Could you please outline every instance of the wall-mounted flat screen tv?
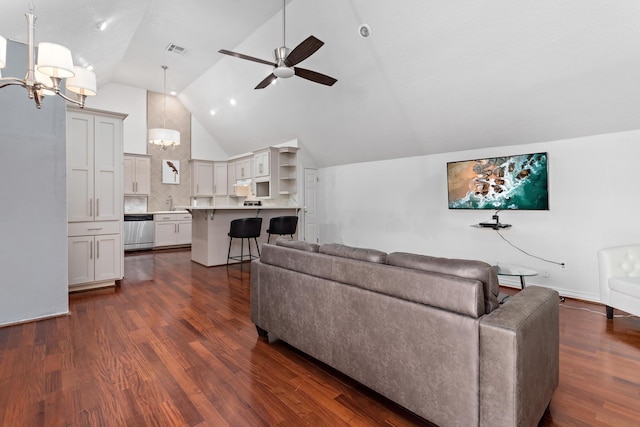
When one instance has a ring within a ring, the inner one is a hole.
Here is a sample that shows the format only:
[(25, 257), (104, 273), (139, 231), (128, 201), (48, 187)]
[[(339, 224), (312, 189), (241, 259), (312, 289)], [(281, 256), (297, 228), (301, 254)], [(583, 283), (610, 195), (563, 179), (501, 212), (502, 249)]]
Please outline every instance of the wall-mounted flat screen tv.
[(548, 180), (547, 153), (528, 154), (449, 162), (447, 164), (448, 202), (450, 209), (530, 210), (548, 210)]

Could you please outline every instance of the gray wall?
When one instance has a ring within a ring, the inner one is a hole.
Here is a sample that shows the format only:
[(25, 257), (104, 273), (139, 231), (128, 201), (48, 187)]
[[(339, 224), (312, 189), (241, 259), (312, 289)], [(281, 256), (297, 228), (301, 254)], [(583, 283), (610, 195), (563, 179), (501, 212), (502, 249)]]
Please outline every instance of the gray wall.
[[(33, 101), (27, 98), (27, 90), (18, 86), (0, 88), (0, 305), (0, 325), (59, 314), (68, 313), (68, 294), (67, 281), (68, 271), (66, 225), (66, 139), (65, 104), (60, 97), (45, 99), (43, 109), (37, 110)], [(7, 68), (2, 71), (3, 77), (23, 77), (26, 73), (26, 46), (10, 41), (8, 45)]]

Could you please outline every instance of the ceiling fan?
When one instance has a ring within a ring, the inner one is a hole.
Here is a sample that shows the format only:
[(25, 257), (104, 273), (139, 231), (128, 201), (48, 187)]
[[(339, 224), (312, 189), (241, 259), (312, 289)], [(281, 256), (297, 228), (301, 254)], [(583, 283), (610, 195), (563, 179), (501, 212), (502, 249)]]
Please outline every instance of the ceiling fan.
[(329, 76), (307, 69), (296, 67), (294, 66), (306, 59), (318, 50), (325, 43), (311, 35), (292, 50), (286, 47), (285, 42), (285, 26), (286, 22), (285, 13), (285, 0), (283, 0), (283, 46), (274, 50), (275, 63), (268, 61), (223, 49), (218, 52), (220, 53), (251, 61), (273, 66), (274, 68), (273, 72), (258, 84), (254, 89), (262, 89), (267, 87), (278, 78), (288, 78), (295, 75), (311, 81), (329, 86), (332, 86), (337, 80)]

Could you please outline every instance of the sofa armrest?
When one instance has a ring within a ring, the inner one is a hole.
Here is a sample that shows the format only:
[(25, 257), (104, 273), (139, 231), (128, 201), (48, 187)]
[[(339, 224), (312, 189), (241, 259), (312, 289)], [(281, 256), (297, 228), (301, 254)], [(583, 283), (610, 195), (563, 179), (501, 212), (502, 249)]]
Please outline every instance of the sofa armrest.
[(510, 299), (498, 309), (480, 319), (480, 426), (536, 426), (544, 413), (559, 382), (559, 297), (557, 292), (551, 289), (534, 286), (529, 286)]
[(610, 304), (610, 292), (609, 279), (613, 277), (636, 277), (640, 276), (640, 245), (627, 245), (602, 249), (598, 251), (599, 274), (600, 296), (600, 301), (605, 304)]

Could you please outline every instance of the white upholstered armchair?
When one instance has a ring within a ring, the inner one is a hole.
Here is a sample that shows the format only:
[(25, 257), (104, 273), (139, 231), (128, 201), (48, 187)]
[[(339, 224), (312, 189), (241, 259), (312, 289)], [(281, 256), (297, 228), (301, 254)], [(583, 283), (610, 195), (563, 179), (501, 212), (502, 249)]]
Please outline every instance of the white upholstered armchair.
[(640, 244), (636, 244), (602, 249), (598, 251), (600, 291), (601, 302), (606, 304), (607, 319), (613, 319), (613, 307), (635, 315), (640, 315)]

